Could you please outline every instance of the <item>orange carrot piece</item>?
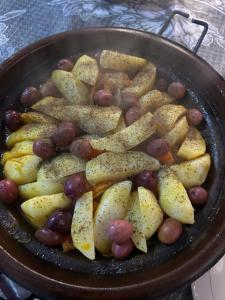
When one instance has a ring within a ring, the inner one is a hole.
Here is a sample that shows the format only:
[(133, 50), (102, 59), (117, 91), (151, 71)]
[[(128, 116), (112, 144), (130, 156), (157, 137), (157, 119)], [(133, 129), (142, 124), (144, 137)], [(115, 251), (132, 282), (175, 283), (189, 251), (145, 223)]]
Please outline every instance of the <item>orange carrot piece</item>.
[(169, 165), (173, 164), (174, 163), (174, 159), (172, 154), (169, 150), (167, 153), (159, 158), (159, 161), (164, 164)]

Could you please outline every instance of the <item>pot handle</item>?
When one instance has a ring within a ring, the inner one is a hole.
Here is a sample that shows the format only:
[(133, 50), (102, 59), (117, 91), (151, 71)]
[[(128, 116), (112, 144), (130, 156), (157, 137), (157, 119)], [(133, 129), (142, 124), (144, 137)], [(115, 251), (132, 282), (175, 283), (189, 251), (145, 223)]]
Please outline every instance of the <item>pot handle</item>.
[[(193, 50), (194, 54), (196, 54), (208, 30), (208, 23), (204, 21), (197, 19), (192, 18), (191, 21), (193, 23), (197, 24), (201, 26), (203, 26), (203, 30)], [(168, 27), (171, 21), (174, 17), (176, 15), (180, 15), (186, 18), (189, 18), (190, 16), (189, 14), (179, 10), (174, 10), (170, 16), (165, 22), (160, 30), (158, 34), (160, 35), (164, 34), (163, 33)]]

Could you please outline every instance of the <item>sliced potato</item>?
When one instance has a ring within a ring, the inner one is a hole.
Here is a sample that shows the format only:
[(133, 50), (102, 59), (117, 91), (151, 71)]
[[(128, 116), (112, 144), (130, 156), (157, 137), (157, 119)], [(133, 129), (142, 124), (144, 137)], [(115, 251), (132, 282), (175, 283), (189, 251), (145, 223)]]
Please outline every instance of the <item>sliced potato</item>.
[(142, 96), (139, 100), (139, 104), (143, 112), (144, 113), (148, 111), (153, 111), (158, 108), (166, 104), (169, 104), (174, 101), (174, 97), (173, 99), (169, 94), (156, 90), (152, 90)]
[(102, 107), (82, 105), (76, 105), (74, 106), (64, 106), (63, 109), (60, 107), (53, 107), (49, 108), (48, 112), (45, 111), (46, 114), (51, 116), (61, 121), (66, 121), (77, 122), (81, 129), (88, 133), (99, 134), (108, 132), (116, 128), (121, 115), (121, 110), (117, 107), (113, 106), (109, 107)]
[(93, 196), (92, 192), (87, 192), (80, 197), (76, 202), (73, 217), (71, 228), (71, 234), (74, 247), (80, 251), (84, 255), (89, 259), (94, 260), (95, 258), (94, 234), (93, 225)]
[(6, 152), (2, 155), (1, 164), (4, 165), (7, 160), (13, 158), (19, 157), (27, 155), (31, 155), (34, 154), (33, 151), (33, 142), (31, 141), (22, 141), (24, 142), (17, 143), (11, 150)]
[(131, 82), (127, 73), (122, 72), (118, 72), (112, 71), (114, 72), (107, 71), (109, 72), (105, 72), (102, 77), (103, 77), (102, 80), (104, 87), (104, 89), (108, 89), (111, 90), (115, 88), (116, 87), (120, 89), (121, 89), (128, 86)]
[(189, 128), (189, 126), (186, 118), (185, 116), (183, 117), (175, 123), (174, 127), (164, 136), (164, 138), (168, 143), (171, 147), (172, 147), (181, 143), (185, 138), (188, 132)]
[(52, 159), (53, 160), (43, 162), (38, 172), (37, 177), (37, 181), (53, 181), (53, 182), (61, 178), (71, 175), (75, 173), (81, 172), (85, 170), (86, 164), (84, 160), (75, 156), (70, 153), (63, 153)]
[(155, 82), (156, 76), (156, 69), (155, 65), (149, 62), (148, 63), (134, 78), (131, 85), (123, 90), (123, 91), (128, 92), (134, 94), (138, 97), (140, 97), (146, 93), (153, 88)]
[(82, 82), (74, 77), (72, 73), (62, 70), (54, 70), (52, 74), (51, 78), (54, 83), (58, 89), (68, 100), (71, 104), (86, 104), (88, 103), (89, 91), (86, 85)]
[(24, 199), (30, 199), (38, 196), (56, 194), (64, 191), (64, 187), (62, 183), (54, 182), (42, 181), (38, 181), (36, 182), (29, 183), (22, 185), (21, 185), (17, 188), (19, 188), (20, 196)]
[(13, 180), (16, 184), (23, 184), (32, 182), (36, 180), (37, 173), (38, 171), (38, 167), (42, 159), (35, 155), (28, 155), (24, 156), (10, 159), (6, 161), (4, 168), (4, 173), (6, 178)]
[(57, 120), (49, 116), (45, 115), (41, 113), (35, 112), (26, 112), (21, 114), (21, 118), (24, 124), (33, 123), (39, 123), (46, 124), (44, 123), (56, 124), (58, 123)]
[(63, 98), (58, 98), (49, 96), (40, 100), (33, 105), (32, 104), (32, 109), (39, 112), (45, 113), (45, 109), (46, 110), (48, 111), (51, 107), (67, 105), (69, 104), (69, 101)]
[(94, 216), (94, 234), (95, 246), (102, 254), (107, 255), (111, 253), (111, 242), (108, 237), (107, 231), (107, 227), (110, 221), (118, 219), (123, 219), (127, 212), (130, 194), (132, 183), (131, 181), (123, 181), (113, 185), (108, 189), (104, 193), (98, 206)]
[(188, 160), (194, 159), (204, 154), (206, 150), (206, 144), (204, 139), (198, 129), (194, 128), (195, 127), (190, 127), (189, 131), (187, 134), (186, 138), (179, 149), (177, 155), (182, 158)]
[(87, 139), (85, 140), (93, 139), (97, 139), (102, 137), (102, 135), (94, 134), (83, 134), (85, 135), (78, 137), (81, 139)]
[(161, 224), (163, 220), (163, 211), (162, 211), (154, 194), (149, 190), (143, 187), (138, 187), (138, 195), (141, 212), (143, 224), (143, 230), (145, 238), (148, 239), (154, 234)]
[(143, 152), (135, 151), (131, 151), (126, 153), (118, 153), (106, 152), (87, 162), (86, 169), (86, 177), (90, 184), (95, 185), (101, 182), (109, 181), (117, 179), (123, 179), (129, 176), (135, 175), (145, 170), (157, 170), (161, 167), (159, 161)]
[(7, 139), (6, 143), (8, 147), (12, 147), (15, 144), (24, 141), (33, 141), (40, 138), (46, 138), (51, 136), (57, 127), (56, 125), (52, 124), (46, 124), (30, 123), (32, 124), (28, 124), (21, 127), (16, 131), (10, 134)]
[(188, 161), (177, 164), (170, 167), (175, 173), (179, 179), (185, 187), (185, 188), (189, 188), (202, 185), (206, 179), (211, 164), (211, 160), (210, 155), (206, 153), (206, 154), (193, 160)]
[(147, 60), (142, 58), (121, 53), (115, 51), (103, 50), (100, 57), (100, 65), (102, 68), (115, 70), (118, 71), (134, 71), (134, 72), (140, 69), (146, 65), (147, 64)]
[(107, 133), (110, 134), (116, 133), (126, 128), (126, 125), (125, 120), (122, 114), (119, 120), (115, 129), (114, 128), (111, 132)]
[(189, 199), (186, 191), (183, 185), (179, 180), (173, 171), (169, 169), (161, 169), (158, 175), (159, 183), (159, 199), (160, 205), (163, 210), (168, 216), (177, 220), (185, 224), (194, 224), (194, 210)]
[(138, 194), (138, 192), (133, 192), (130, 197), (129, 210), (128, 208), (127, 219), (128, 219), (130, 223), (132, 223), (134, 231), (133, 232), (132, 239), (136, 247), (137, 248), (142, 251), (142, 252), (147, 253), (147, 245), (145, 236), (144, 221), (142, 215), (139, 199)]
[(21, 206), (22, 211), (27, 219), (32, 225), (36, 227), (40, 227), (44, 226), (50, 214), (54, 212), (55, 210), (69, 206), (70, 202), (70, 200), (62, 193), (57, 193), (59, 194), (48, 195), (36, 197), (28, 200), (22, 203)]
[(160, 136), (163, 136), (173, 128), (177, 120), (185, 114), (187, 110), (184, 106), (181, 105), (167, 104), (168, 105), (164, 105), (156, 110), (154, 114), (154, 116), (157, 128), (157, 131)]
[(161, 92), (163, 99), (163, 103), (162, 105), (160, 104), (159, 108), (161, 106), (169, 104), (175, 101), (175, 99), (166, 92)]
[(110, 151), (118, 153), (125, 152), (133, 148), (141, 143), (147, 139), (154, 134), (155, 130), (155, 126), (153, 122), (153, 115), (149, 112), (148, 112), (134, 123), (122, 130), (109, 136), (98, 139), (90, 140), (91, 146), (97, 150)]
[(98, 78), (99, 72), (97, 61), (93, 58), (89, 56), (85, 55), (83, 55), (77, 60), (75, 65), (72, 71), (74, 77), (79, 80), (85, 82), (85, 83), (90, 85), (93, 86), (96, 84)]

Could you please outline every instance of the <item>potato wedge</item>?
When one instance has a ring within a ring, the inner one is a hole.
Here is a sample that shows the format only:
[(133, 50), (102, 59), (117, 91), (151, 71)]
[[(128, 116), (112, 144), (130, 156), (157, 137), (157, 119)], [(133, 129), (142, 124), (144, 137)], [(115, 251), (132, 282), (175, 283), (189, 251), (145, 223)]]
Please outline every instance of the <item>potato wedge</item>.
[(74, 247), (80, 251), (84, 255), (91, 260), (95, 259), (94, 233), (93, 224), (93, 195), (91, 191), (82, 195), (76, 202), (73, 217), (71, 228), (71, 235)]
[(36, 180), (36, 178), (38, 170), (39, 165), (42, 160), (42, 159), (35, 155), (28, 155), (24, 156), (10, 159), (6, 161), (4, 168), (4, 173), (6, 178), (13, 180), (18, 185), (32, 182)]
[(54, 70), (52, 74), (51, 78), (54, 83), (58, 89), (66, 98), (71, 104), (86, 104), (88, 103), (89, 91), (87, 87), (84, 83), (77, 79), (75, 79), (72, 73), (62, 70)]
[(181, 143), (185, 138), (188, 132), (189, 128), (189, 126), (186, 118), (185, 116), (183, 117), (175, 123), (174, 127), (164, 136), (164, 138), (168, 143), (170, 147), (172, 147)]
[(210, 155), (206, 153), (206, 154), (193, 160), (188, 161), (177, 164), (170, 167), (173, 172), (174, 170), (174, 172), (185, 187), (185, 188), (189, 188), (202, 185), (206, 179), (209, 169), (210, 169), (211, 161)]
[(124, 89), (123, 90), (123, 91), (128, 92), (134, 94), (138, 97), (140, 97), (144, 95), (146, 93), (153, 88), (155, 82), (156, 76), (156, 69), (155, 65), (149, 62), (148, 63), (134, 78), (130, 86)]
[(184, 141), (179, 149), (177, 153), (178, 156), (186, 160), (189, 160), (194, 159), (204, 154), (206, 150), (206, 144), (204, 139), (198, 129), (194, 128), (195, 127), (190, 127), (189, 131)]
[(17, 143), (24, 141), (33, 141), (40, 138), (46, 138), (51, 136), (57, 127), (56, 125), (52, 124), (38, 124), (30, 123), (32, 124), (28, 124), (21, 127), (16, 131), (10, 134), (7, 139), (6, 144), (9, 147), (11, 147)]
[(70, 153), (63, 153), (52, 159), (53, 160), (43, 162), (38, 172), (37, 177), (37, 181), (52, 181), (54, 182), (61, 178), (80, 172), (84, 171), (86, 167), (86, 164), (84, 160), (75, 156)]
[(108, 132), (116, 128), (121, 115), (121, 110), (117, 107), (112, 106), (110, 107), (103, 107), (80, 105), (76, 105), (74, 106), (64, 106), (63, 109), (60, 107), (51, 107), (48, 111), (45, 111), (46, 114), (51, 116), (61, 121), (66, 121), (77, 122), (80, 128), (86, 132), (92, 134), (100, 134)]
[(126, 125), (125, 120), (123, 116), (122, 114), (117, 124), (116, 128), (112, 130), (113, 131), (106, 133), (110, 135), (111, 134), (117, 133), (118, 132), (126, 128)]
[(114, 90), (117, 86), (117, 88), (121, 89), (130, 85), (131, 82), (127, 73), (123, 72), (117, 72), (113, 71), (113, 72), (108, 71), (103, 74), (102, 83), (103, 81), (104, 89)]
[(119, 71), (129, 71), (136, 72), (147, 64), (147, 60), (142, 58), (121, 53), (114, 51), (107, 50), (103, 50), (100, 57), (100, 65), (102, 68), (114, 70)]
[(48, 123), (53, 124), (57, 124), (58, 122), (57, 120), (49, 116), (45, 115), (41, 113), (35, 112), (26, 112), (21, 114), (21, 118), (24, 124), (33, 123), (40, 123), (44, 124)]
[(177, 120), (185, 114), (187, 110), (184, 106), (180, 105), (168, 104), (166, 105), (164, 105), (156, 110), (154, 114), (154, 118), (156, 123), (158, 135), (163, 136), (171, 130), (174, 126)]
[(164, 105), (172, 103), (175, 100), (169, 94), (156, 90), (152, 90), (141, 96), (139, 100), (139, 104), (144, 114), (145, 113), (148, 111), (153, 111), (158, 108)]
[(161, 167), (159, 161), (143, 152), (135, 151), (131, 151), (126, 153), (118, 153), (106, 152), (87, 162), (86, 169), (86, 178), (90, 184), (95, 185), (101, 182), (109, 181), (117, 179), (125, 179), (126, 177), (135, 175), (145, 170), (157, 170)]
[(78, 138), (83, 139), (89, 140), (90, 139), (95, 139), (102, 138), (102, 135), (94, 134), (85, 134), (82, 136)]
[(24, 199), (30, 199), (38, 196), (55, 194), (63, 192), (64, 188), (64, 185), (61, 183), (56, 182), (40, 181), (36, 181), (38, 182), (34, 182), (21, 185), (17, 188), (19, 188), (20, 196)]
[(109, 136), (98, 139), (90, 140), (91, 145), (95, 150), (110, 151), (117, 153), (125, 152), (133, 148), (141, 143), (147, 139), (155, 133), (155, 125), (153, 121), (153, 115), (149, 112), (148, 112), (134, 123), (122, 130)]
[(132, 239), (136, 247), (137, 248), (141, 251), (145, 253), (147, 253), (147, 244), (145, 236), (144, 225), (139, 199), (138, 194), (138, 192), (133, 192), (130, 197), (130, 201), (127, 215), (127, 219), (128, 219), (130, 223), (132, 223), (134, 231), (133, 232)]
[(33, 105), (32, 106), (31, 108), (36, 111), (40, 112), (45, 113), (46, 109), (48, 111), (51, 107), (60, 106), (69, 105), (69, 101), (63, 98), (57, 98), (49, 96), (50, 97), (46, 97), (40, 100)]
[(163, 212), (159, 205), (157, 200), (154, 194), (149, 190), (143, 187), (138, 187), (138, 195), (141, 212), (143, 224), (143, 230), (145, 238), (148, 239), (154, 234), (161, 224), (163, 220)]
[(24, 142), (17, 143), (11, 150), (6, 152), (2, 155), (1, 164), (4, 165), (7, 160), (13, 158), (15, 158), (27, 155), (33, 155), (33, 142), (31, 141), (22, 141)]
[(163, 99), (163, 105), (162, 103), (161, 101), (159, 108), (160, 107), (164, 105), (170, 104), (176, 100), (166, 92), (161, 92)]
[(99, 74), (99, 70), (98, 65), (96, 59), (86, 55), (83, 55), (77, 60), (73, 69), (72, 68), (72, 73), (75, 78), (81, 81), (92, 86), (93, 86), (96, 84), (98, 77)]
[(169, 169), (161, 169), (158, 175), (159, 183), (159, 199), (160, 205), (163, 210), (168, 216), (177, 220), (185, 224), (194, 224), (194, 210), (189, 199), (186, 191), (183, 185), (173, 171)]
[(41, 196), (30, 199), (26, 201), (21, 204), (21, 208), (26, 218), (33, 226), (38, 228), (44, 226), (50, 214), (54, 212), (55, 210), (69, 206), (70, 202), (70, 201), (63, 193), (59, 193), (57, 194)]
[(132, 181), (123, 181), (113, 185), (105, 191), (98, 206), (94, 216), (94, 235), (95, 247), (103, 254), (108, 256), (111, 252), (111, 242), (108, 237), (107, 232), (107, 227), (110, 221), (118, 219), (123, 219), (127, 212), (129, 200), (130, 193), (132, 185)]

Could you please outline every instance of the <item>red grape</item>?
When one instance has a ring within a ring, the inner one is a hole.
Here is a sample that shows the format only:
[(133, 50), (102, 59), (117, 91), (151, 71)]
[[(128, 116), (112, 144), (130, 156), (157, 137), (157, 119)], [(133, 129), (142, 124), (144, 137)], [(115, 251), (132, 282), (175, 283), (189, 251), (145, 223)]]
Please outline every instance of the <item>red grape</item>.
[(5, 203), (8, 204), (14, 203), (17, 199), (19, 194), (19, 191), (17, 186), (15, 182), (9, 179), (4, 179), (0, 181), (0, 200)]
[(115, 221), (111, 221), (108, 226), (108, 235), (110, 239), (111, 240), (116, 243), (119, 244), (123, 243), (130, 239), (132, 235), (133, 231), (133, 227), (131, 223), (126, 220), (113, 220)]

